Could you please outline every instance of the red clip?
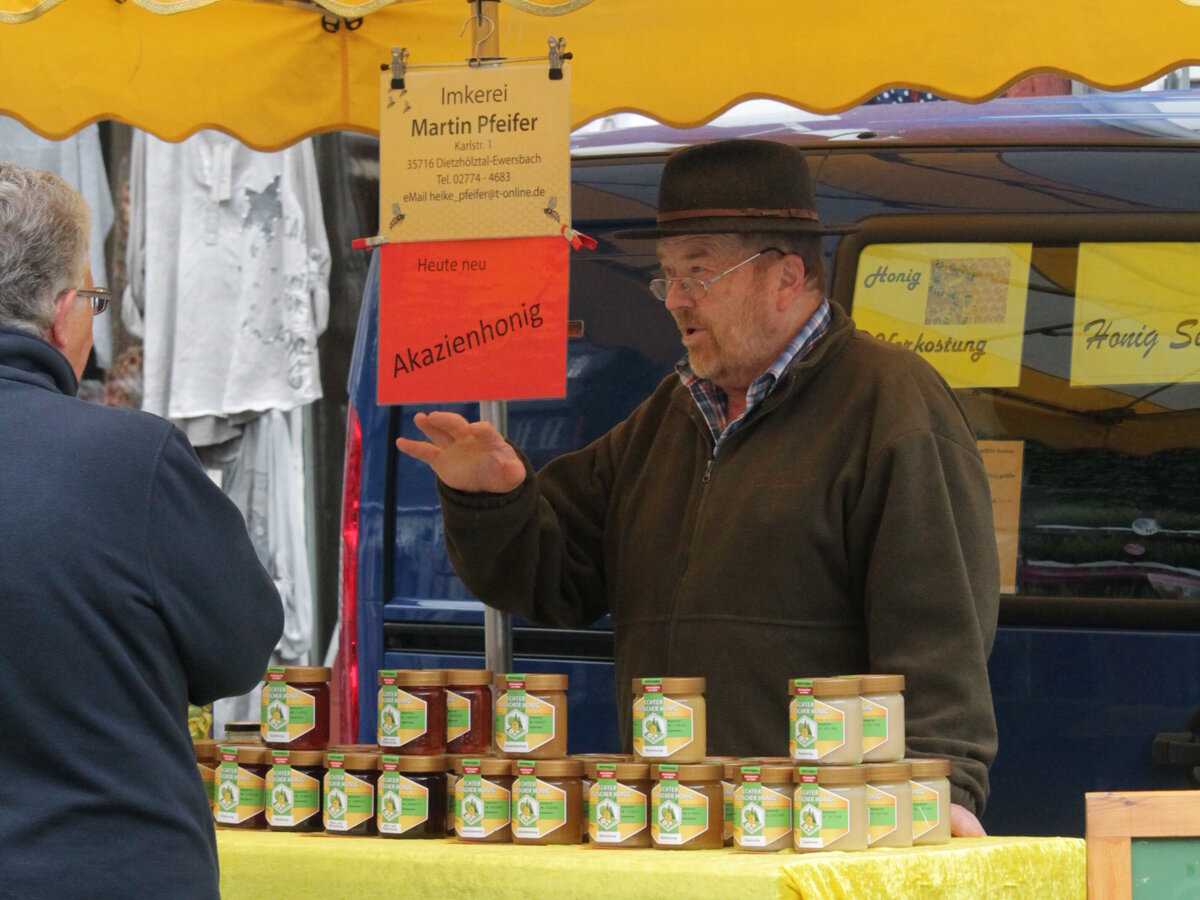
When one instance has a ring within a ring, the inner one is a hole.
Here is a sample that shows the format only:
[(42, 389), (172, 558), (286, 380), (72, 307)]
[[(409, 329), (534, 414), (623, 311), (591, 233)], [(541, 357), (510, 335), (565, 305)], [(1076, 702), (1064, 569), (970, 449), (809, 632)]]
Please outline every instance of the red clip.
[(390, 239), (384, 235), (377, 235), (370, 237), (353, 239), (351, 245), (352, 249), (360, 250), (363, 249), (370, 249), (380, 245), (389, 243)]
[(561, 228), (561, 232), (575, 250), (580, 250), (586, 248), (590, 250), (595, 250), (599, 243), (593, 238), (575, 230), (569, 225), (563, 224)]

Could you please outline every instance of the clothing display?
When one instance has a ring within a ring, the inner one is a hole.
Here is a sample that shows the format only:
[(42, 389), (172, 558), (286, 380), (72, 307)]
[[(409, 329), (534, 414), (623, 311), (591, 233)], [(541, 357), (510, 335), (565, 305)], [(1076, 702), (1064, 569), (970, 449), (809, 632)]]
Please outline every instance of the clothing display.
[(284, 624), (276, 589), (258, 561), (237, 509), (210, 481), (183, 435), (163, 419), (134, 410), (93, 405), (74, 398), (77, 380), (68, 360), (46, 341), (23, 332), (0, 330), (0, 529), (0, 704), (4, 712), (0, 735), (0, 865), (3, 896), (73, 898), (218, 897), (217, 853), (213, 821), (188, 734), (188, 701), (199, 704), (245, 690), (259, 678)]
[[(253, 151), (221, 132), (202, 131), (179, 143), (168, 143), (141, 132), (135, 134), (131, 159), (131, 214), (128, 262), (130, 280), (121, 309), (128, 328), (144, 338), (144, 409), (172, 419), (193, 438), (187, 421), (207, 417), (231, 418), (273, 409), (288, 411), (321, 397), (316, 340), (327, 326), (330, 258), (311, 143), (306, 140), (275, 154)], [(206, 424), (207, 442), (218, 443), (233, 435)]]
[[(313, 601), (305, 527), (304, 480), (299, 461), (301, 457), (302, 409), (285, 413), (273, 409), (246, 424), (241, 436), (223, 444), (197, 450), (202, 462), (211, 473), (219, 473), (221, 487), (242, 513), (258, 558), (272, 578), (284, 604), (285, 628), (270, 665), (308, 665), (312, 637)], [(219, 699), (214, 705), (214, 734), (223, 735), (226, 722), (259, 719), (261, 698), (256, 687), (242, 696)]]
[[(102, 153), (99, 129), (96, 124), (90, 124), (64, 139), (52, 141), (33, 132), (14, 119), (0, 115), (0, 159), (20, 165), (49, 171), (60, 176), (83, 196), (89, 207), (91, 215), (90, 242), (90, 266), (94, 284), (107, 285), (108, 279), (104, 242), (114, 222), (114, 207)], [(97, 365), (104, 370), (112, 364), (113, 346), (111, 320), (109, 315), (96, 316), (93, 322), (94, 351)]]
[[(274, 579), (284, 601), (286, 626), (272, 662), (286, 664), (306, 663), (312, 639), (313, 601), (305, 531), (305, 492), (300, 410), (322, 396), (317, 341), (328, 321), (330, 256), (311, 141), (304, 141), (277, 153), (256, 152), (221, 132), (202, 131), (177, 144), (137, 131), (131, 147), (131, 211), (127, 257), (130, 282), (122, 299), (122, 320), (143, 339), (143, 409), (168, 418), (183, 430), (243, 514), (260, 560)], [(220, 701), (214, 708), (215, 734), (221, 735), (226, 721), (258, 717), (256, 693)]]
[(923, 359), (860, 332), (837, 305), (828, 331), (727, 438), (714, 458), (714, 438), (686, 387), (672, 374), (628, 418), (590, 446), (552, 461), (509, 494), (469, 494), (439, 484), (448, 553), (469, 591), (494, 606), (542, 622), (583, 628), (608, 612), (613, 619), (620, 727), (625, 750), (631, 743), (631, 679), (650, 676), (706, 676), (708, 751), (711, 755), (778, 756), (787, 752), (787, 686), (790, 678), (873, 672), (905, 674), (909, 753), (950, 758), (953, 800), (980, 814), (998, 741), (986, 666), (997, 620), (999, 577), (988, 482), (970, 427), (950, 388)]

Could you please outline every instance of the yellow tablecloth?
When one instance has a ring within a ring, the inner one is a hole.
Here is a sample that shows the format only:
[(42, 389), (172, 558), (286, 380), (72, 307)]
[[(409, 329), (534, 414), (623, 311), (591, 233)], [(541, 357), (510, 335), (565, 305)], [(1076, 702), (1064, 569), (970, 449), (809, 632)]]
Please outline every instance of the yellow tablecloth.
[(857, 853), (750, 853), (731, 850), (699, 851), (613, 850), (589, 846), (547, 847), (465, 844), (453, 840), (410, 840), (218, 830), (222, 900), (281, 898), (288, 900), (363, 900), (372, 896), (449, 900), (453, 898), (588, 900), (658, 897), (683, 897), (707, 900), (758, 898), (965, 898), (1054, 898), (1060, 900), (1086, 897), (1085, 843), (1082, 839), (1007, 837), (956, 839), (943, 846), (907, 849), (880, 849)]

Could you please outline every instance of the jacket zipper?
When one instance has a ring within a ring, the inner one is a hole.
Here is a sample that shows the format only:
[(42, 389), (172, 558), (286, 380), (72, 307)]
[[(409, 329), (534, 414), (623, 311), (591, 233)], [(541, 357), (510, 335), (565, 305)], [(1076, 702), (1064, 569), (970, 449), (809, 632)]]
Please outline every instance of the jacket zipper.
[[(706, 502), (706, 491), (702, 489), (701, 495), (696, 506), (692, 534), (686, 546), (680, 580), (677, 585), (676, 592), (668, 625), (665, 658), (666, 672), (672, 671), (671, 664), (674, 653), (680, 594), (690, 563), (691, 552), (695, 543), (696, 530), (702, 520), (702, 512)], [(705, 486), (710, 482), (715, 460), (715, 443), (705, 467), (701, 482)]]

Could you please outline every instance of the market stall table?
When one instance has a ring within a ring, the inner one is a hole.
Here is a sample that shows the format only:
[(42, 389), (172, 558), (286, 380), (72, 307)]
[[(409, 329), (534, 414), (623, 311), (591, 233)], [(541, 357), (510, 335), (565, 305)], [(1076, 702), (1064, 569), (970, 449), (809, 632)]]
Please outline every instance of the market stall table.
[(614, 850), (590, 846), (531, 846), (464, 844), (454, 840), (405, 840), (224, 830), (218, 830), (222, 900), (269, 897), (361, 900), (365, 897), (401, 895), (410, 898), (488, 898), (494, 900), (552, 897), (556, 900), (642, 898), (650, 895), (701, 898), (829, 898), (834, 897), (945, 898), (1084, 898), (1086, 891), (1085, 841), (1073, 838), (995, 837), (953, 840), (947, 845), (907, 849), (880, 849), (855, 853), (747, 853), (729, 849), (708, 851)]

